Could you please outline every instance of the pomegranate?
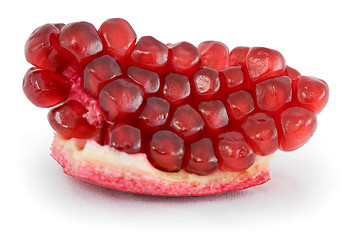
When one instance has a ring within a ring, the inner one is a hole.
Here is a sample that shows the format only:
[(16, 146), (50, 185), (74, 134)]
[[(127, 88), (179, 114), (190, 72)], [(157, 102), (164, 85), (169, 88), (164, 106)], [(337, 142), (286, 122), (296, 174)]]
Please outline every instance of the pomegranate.
[(78, 22), (67, 24), (46, 24), (36, 29), (25, 43), (26, 60), (35, 66), (28, 70), (23, 81), (23, 91), (30, 101), (38, 107), (51, 107), (48, 116), (49, 123), (56, 132), (52, 147), (52, 156), (64, 169), (67, 174), (102, 186), (129, 192), (156, 195), (181, 196), (214, 194), (242, 189), (261, 184), (269, 180), (269, 159), (276, 150), (293, 151), (305, 144), (315, 132), (317, 125), (316, 116), (326, 105), (330, 89), (323, 80), (314, 77), (302, 76), (297, 70), (286, 65), (284, 57), (278, 51), (261, 47), (236, 47), (231, 52), (225, 44), (215, 41), (204, 41), (197, 47), (187, 42), (166, 45), (151, 36), (141, 37), (136, 43), (137, 35), (128, 22), (120, 18), (114, 18), (105, 21), (98, 30), (89, 22)]

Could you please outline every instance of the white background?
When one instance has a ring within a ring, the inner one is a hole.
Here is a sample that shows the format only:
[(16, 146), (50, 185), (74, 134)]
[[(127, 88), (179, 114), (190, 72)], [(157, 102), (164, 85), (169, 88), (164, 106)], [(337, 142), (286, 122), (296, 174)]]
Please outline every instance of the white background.
[[(144, 240), (154, 237), (168, 239), (186, 238), (257, 239), (324, 239), (331, 237), (339, 239), (354, 239), (359, 237), (358, 227), (360, 210), (359, 185), (360, 156), (359, 151), (359, 136), (360, 40), (359, 35), (360, 25), (359, 8), (356, 0), (329, 1), (224, 1), (119, 1), (39, 1), (5, 1), (1, 7), (1, 52), (0, 57), (1, 79), (1, 157), (0, 174), (1, 194), (0, 201), (0, 239), (132, 239), (142, 236)], [(330, 87), (330, 99), (326, 108), (318, 117), (318, 130), (308, 144), (296, 152), (284, 153), (279, 151), (271, 162), (271, 181), (261, 186), (242, 191), (207, 197), (177, 198), (142, 196), (105, 189), (72, 178), (62, 173), (61, 167), (51, 158), (49, 149), (53, 134), (46, 120), (47, 110), (34, 107), (23, 95), (21, 87), (23, 75), (30, 66), (25, 60), (23, 50), (26, 39), (35, 28), (45, 23), (70, 22), (84, 20), (91, 22), (97, 27), (105, 20), (112, 17), (122, 17), (129, 21), (139, 36), (152, 35), (167, 44), (185, 40), (196, 45), (205, 40), (220, 40), (232, 48), (238, 46), (264, 46), (276, 49), (283, 53), (289, 65), (296, 68), (304, 75), (313, 75), (326, 80)]]

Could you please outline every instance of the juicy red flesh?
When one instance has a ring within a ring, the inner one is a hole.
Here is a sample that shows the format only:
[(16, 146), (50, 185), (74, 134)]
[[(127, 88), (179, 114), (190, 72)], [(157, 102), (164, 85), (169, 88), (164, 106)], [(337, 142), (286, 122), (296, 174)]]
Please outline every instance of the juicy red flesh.
[(229, 66), (229, 50), (226, 45), (220, 42), (216, 41), (206, 41), (199, 44), (198, 48), (200, 52), (201, 56), (202, 65), (216, 70), (219, 71)]
[(95, 134), (96, 128), (90, 125), (84, 117), (87, 111), (79, 102), (73, 101), (70, 100), (50, 110), (48, 115), (48, 119), (51, 126), (56, 132), (60, 134), (65, 138), (69, 139), (70, 138), (80, 138), (85, 139), (91, 137)]
[(40, 107), (56, 106), (50, 110), (48, 117), (50, 124), (57, 133), (68, 139), (73, 138), (93, 139), (100, 143), (130, 154), (145, 153), (153, 166), (163, 171), (175, 172), (183, 169), (188, 172), (200, 175), (207, 175), (217, 171), (244, 171), (254, 163), (256, 155), (266, 156), (273, 153), (278, 149), (285, 151), (295, 150), (307, 142), (316, 129), (316, 114), (322, 110), (328, 101), (329, 90), (327, 84), (318, 78), (302, 76), (297, 70), (286, 65), (284, 57), (276, 50), (260, 47), (236, 47), (230, 52), (224, 43), (213, 41), (205, 41), (197, 47), (187, 42), (166, 45), (150, 36), (141, 37), (136, 43), (137, 35), (125, 19), (115, 18), (104, 22), (97, 31), (91, 23), (81, 22), (66, 24), (46, 24), (36, 29), (26, 42), (25, 51), (26, 60), (37, 67), (29, 69), (24, 78), (23, 85), (24, 93), (33, 104)]
[(96, 99), (99, 97), (99, 93), (101, 88), (109, 83), (114, 79), (122, 75), (122, 71), (120, 67), (117, 63), (115, 59), (108, 55), (104, 55), (91, 61), (91, 62), (87, 64), (84, 70), (83, 81), (83, 87), (85, 92), (91, 97)]
[(247, 143), (245, 139), (241, 133), (233, 131), (234, 132), (228, 132), (224, 133), (219, 136), (219, 141), (217, 149), (220, 163), (220, 168), (225, 171), (242, 171), (248, 168), (254, 163), (256, 155), (252, 149)]
[(141, 146), (141, 133), (139, 129), (126, 124), (121, 123), (113, 126), (108, 129), (105, 141), (105, 145), (106, 144), (119, 150), (131, 154), (140, 152)]
[(215, 155), (212, 141), (208, 138), (204, 138), (200, 140), (191, 144), (189, 152), (189, 155), (186, 161), (186, 168), (185, 166), (186, 171), (200, 175), (207, 175), (213, 172), (218, 169), (218, 161)]
[(66, 100), (70, 89), (70, 87), (67, 83), (67, 79), (61, 75), (53, 72), (36, 68), (30, 68), (25, 75), (23, 82), (23, 90), (28, 99), (35, 105), (39, 107), (51, 107), (56, 105)]

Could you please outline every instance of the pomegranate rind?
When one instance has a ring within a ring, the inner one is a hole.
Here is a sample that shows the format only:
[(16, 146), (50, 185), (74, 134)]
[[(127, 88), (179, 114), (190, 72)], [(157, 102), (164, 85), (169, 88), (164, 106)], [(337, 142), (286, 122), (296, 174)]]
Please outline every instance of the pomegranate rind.
[(151, 165), (145, 153), (129, 154), (116, 150), (108, 146), (102, 146), (93, 140), (88, 140), (72, 139), (66, 140), (56, 133), (52, 146), (52, 156), (63, 168), (65, 173), (69, 175), (104, 187), (133, 193), (164, 196), (192, 196), (217, 194), (231, 191), (240, 190), (262, 184), (266, 182), (270, 179), (269, 172), (269, 160), (271, 156), (262, 157), (257, 155), (255, 163), (245, 171), (239, 172), (223, 172), (219, 170), (207, 176), (201, 176), (181, 170), (178, 172), (166, 172), (158, 170)]

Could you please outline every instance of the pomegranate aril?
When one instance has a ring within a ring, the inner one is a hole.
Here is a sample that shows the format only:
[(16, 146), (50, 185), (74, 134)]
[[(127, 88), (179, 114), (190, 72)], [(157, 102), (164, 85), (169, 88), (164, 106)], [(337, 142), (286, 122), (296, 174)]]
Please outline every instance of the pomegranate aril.
[(239, 91), (231, 94), (230, 94), (227, 101), (229, 106), (229, 110), (230, 114), (234, 119), (239, 120), (250, 113), (255, 109), (254, 104), (253, 98), (252, 98), (251, 94), (246, 91), (242, 90)]
[(203, 68), (195, 73), (193, 77), (195, 88), (196, 93), (202, 98), (209, 98), (211, 97), (219, 91), (220, 85), (220, 81), (218, 72), (214, 69), (207, 67), (203, 67)]
[(162, 130), (157, 132), (153, 135), (150, 144), (149, 142), (148, 152), (147, 156), (148, 156), (150, 162), (157, 168), (161, 170), (173, 172), (180, 170), (182, 165), (185, 150), (184, 147), (184, 140), (182, 139), (174, 133), (167, 130)]
[(131, 60), (138, 66), (151, 70), (158, 70), (164, 67), (168, 60), (168, 47), (153, 37), (149, 36), (145, 36), (140, 38), (138, 42), (135, 46), (130, 56)]
[(59, 51), (55, 46), (58, 41), (60, 32), (58, 28), (51, 24), (46, 24), (41, 26), (34, 30), (28, 39), (25, 45), (25, 56), (27, 61), (37, 67), (50, 71), (59, 72), (63, 70), (66, 64), (64, 58)]
[(270, 115), (263, 113), (255, 113), (247, 118), (242, 124), (241, 126), (248, 140), (248, 143), (256, 153), (258, 155), (264, 156), (269, 155), (275, 152), (278, 148), (278, 135), (274, 119)]
[(114, 121), (126, 118), (137, 111), (142, 103), (144, 94), (140, 87), (134, 83), (130, 80), (125, 78), (120, 78), (110, 83), (105, 86), (100, 90), (99, 99), (99, 103), (100, 107), (106, 115), (110, 121)]
[(236, 47), (230, 52), (229, 59), (230, 57), (229, 64), (231, 66), (239, 66), (245, 67), (246, 56), (249, 51), (250, 48), (248, 47)]
[(285, 104), (291, 101), (292, 93), (292, 83), (290, 78), (285, 76), (281, 76), (279, 77), (275, 77), (267, 79), (257, 84), (255, 90), (257, 103), (260, 109), (267, 111), (275, 111)]
[(107, 20), (103, 22), (98, 31), (103, 43), (104, 52), (112, 56), (118, 60), (123, 67), (131, 52), (135, 46), (137, 36), (134, 30), (126, 20), (119, 18), (113, 18)]
[(25, 75), (23, 81), (23, 90), (28, 99), (35, 105), (39, 107), (51, 107), (56, 105), (64, 101), (68, 98), (68, 94), (71, 87), (67, 84), (66, 85), (67, 79), (62, 76), (62, 75), (49, 71), (36, 68), (30, 68)]
[(112, 81), (113, 79), (122, 75), (122, 71), (120, 67), (114, 58), (108, 55), (104, 55), (91, 61), (91, 62), (87, 64), (84, 70), (83, 79), (83, 88), (85, 92), (91, 97), (97, 99), (99, 96), (100, 89), (104, 86)]
[(293, 82), (296, 80), (297, 80), (297, 78), (301, 76), (300, 72), (299, 72), (295, 69), (288, 66), (286, 66), (284, 73), (284, 75), (289, 77)]
[(296, 80), (296, 93), (298, 101), (301, 106), (310, 110), (317, 114), (324, 108), (328, 100), (329, 96), (329, 90), (328, 86), (325, 81), (315, 77), (301, 76)]
[(238, 90), (243, 89), (246, 87), (245, 76), (243, 72), (243, 70), (241, 66), (232, 66), (234, 67), (229, 67), (224, 69), (219, 72), (219, 75), (222, 85), (227, 86), (228, 89), (234, 90)]
[(300, 107), (292, 107), (287, 109), (280, 114), (281, 131), (279, 135), (279, 149), (283, 151), (292, 151), (297, 149), (304, 145), (308, 141), (315, 131), (317, 127), (316, 117), (315, 113), (307, 109)]
[(163, 90), (163, 94), (166, 99), (171, 102), (180, 102), (189, 96), (191, 92), (190, 85), (188, 78), (186, 76), (174, 73), (170, 73), (165, 77), (165, 81)]
[(56, 24), (51, 24), (53, 25), (60, 30), (66, 25), (63, 23), (54, 23)]
[(200, 66), (200, 53), (198, 49), (193, 45), (187, 42), (180, 42), (169, 47), (169, 67), (171, 71), (189, 76), (195, 72)]
[(193, 109), (190, 105), (183, 105), (179, 107), (178, 107), (175, 112), (171, 121), (170, 126), (173, 129), (180, 135), (186, 138), (194, 136), (200, 133), (204, 128), (204, 123), (201, 117), (197, 111)]
[(238, 132), (233, 131), (231, 132), (227, 132), (219, 135), (219, 140), (217, 150), (219, 158), (220, 169), (224, 171), (242, 171), (248, 168), (254, 163), (256, 155), (252, 149), (247, 143), (242, 134)]
[(168, 117), (169, 112), (170, 108), (170, 104), (165, 100), (161, 98), (157, 97), (151, 97), (147, 99), (147, 101), (146, 105), (139, 118), (145, 125), (146, 126), (152, 127), (156, 127), (164, 125)]
[(188, 172), (193, 173), (200, 175), (207, 175), (217, 170), (219, 165), (217, 159), (215, 155), (212, 141), (208, 138), (204, 138), (200, 140), (191, 144), (190, 147), (186, 162), (185, 170)]
[(154, 93), (158, 91), (160, 84), (160, 79), (157, 73), (152, 71), (133, 66), (129, 66), (127, 70), (127, 74), (129, 78), (130, 78), (139, 85), (141, 86), (145, 93)]
[(224, 44), (220, 42), (216, 41), (206, 41), (199, 44), (198, 48), (200, 52), (201, 56), (201, 60), (202, 66), (210, 67), (219, 71), (229, 66), (229, 51), (228, 47)]
[(95, 55), (99, 53), (103, 50), (103, 47), (101, 39), (97, 32), (96, 28), (90, 23), (86, 22), (75, 22), (66, 25), (62, 28), (60, 34), (59, 39), (61, 47), (62, 47), (71, 53), (76, 59), (79, 63), (83, 63), (90, 57)]
[(73, 138), (78, 138), (85, 139), (93, 136), (96, 132), (96, 128), (88, 123), (84, 116), (88, 111), (78, 102), (70, 100), (50, 110), (48, 115), (48, 119), (51, 126), (54, 130), (64, 138), (68, 139)]
[(139, 129), (129, 125), (121, 123), (119, 123), (109, 128), (107, 132), (105, 140), (105, 144), (127, 153), (132, 154), (140, 152), (142, 145), (141, 133)]
[(212, 100), (210, 101), (203, 101), (199, 103), (199, 111), (209, 128), (209, 129), (214, 130), (224, 127), (229, 124), (229, 119), (224, 105), (221, 101), (217, 100)]
[(285, 66), (286, 68), (285, 60), (281, 53), (275, 50), (267, 48), (259, 47), (253, 47), (248, 51), (246, 58), (246, 65), (250, 79), (254, 82), (258, 82), (271, 77), (280, 76), (284, 74)]

